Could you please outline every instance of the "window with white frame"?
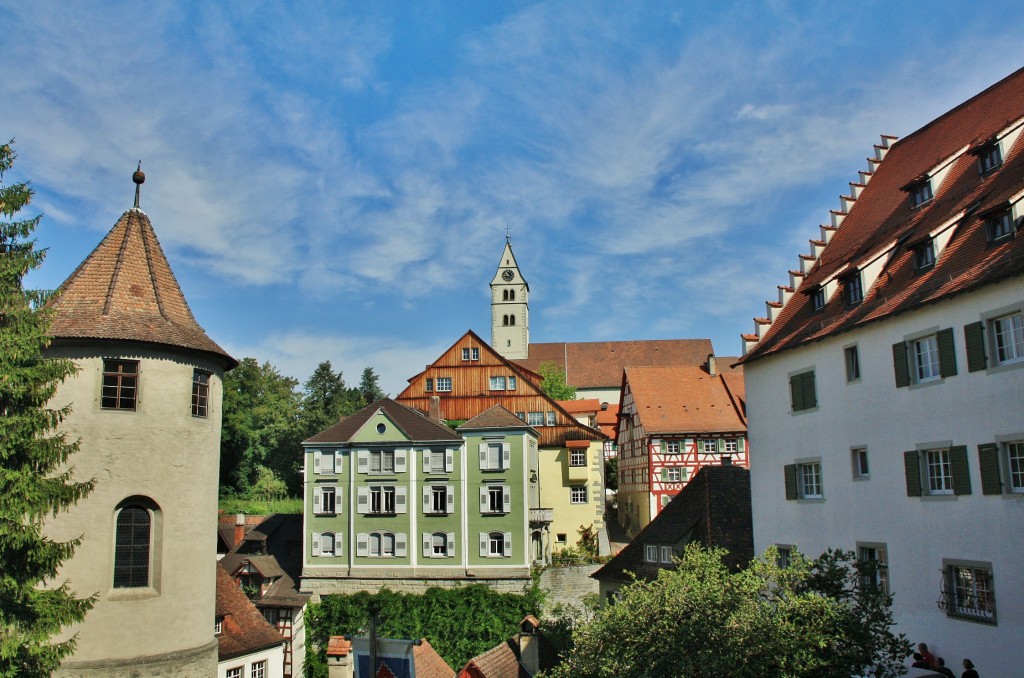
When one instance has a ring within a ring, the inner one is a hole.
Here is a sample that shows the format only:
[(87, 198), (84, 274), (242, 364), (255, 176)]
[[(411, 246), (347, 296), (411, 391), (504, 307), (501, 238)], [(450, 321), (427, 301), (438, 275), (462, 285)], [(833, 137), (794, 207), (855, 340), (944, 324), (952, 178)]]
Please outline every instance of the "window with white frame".
[(435, 558), (446, 558), (450, 556), (449, 545), (449, 533), (443, 532), (437, 532), (430, 535), (430, 543), (429, 556)]
[(920, 271), (932, 267), (935, 263), (935, 251), (933, 242), (930, 240), (917, 246), (914, 250), (914, 260), (915, 268)]
[(441, 392), (452, 392), (452, 379), (449, 377), (436, 377), (435, 383), (436, 391)]
[(817, 460), (811, 460), (785, 466), (785, 484), (786, 498), (790, 500), (799, 499), (823, 499), (823, 491), (821, 461)]
[(223, 624), (224, 616), (217, 616), (215, 619), (215, 635), (220, 635), (223, 631)]
[(339, 538), (335, 533), (329, 532), (313, 534), (312, 543), (313, 554), (316, 556), (333, 556), (337, 554), (337, 550)]
[(572, 485), (570, 488), (570, 504), (583, 504), (587, 503), (587, 487), (584, 485)]
[(916, 381), (920, 383), (935, 380), (941, 378), (940, 360), (937, 335), (930, 335), (913, 341), (912, 345), (914, 360), (914, 366)]
[(933, 195), (930, 180), (927, 179), (914, 185), (910, 188), (910, 192), (912, 204), (915, 207), (922, 205), (932, 199)]
[(326, 453), (324, 454), (319, 454), (320, 463), (318, 472), (321, 474), (328, 475), (335, 474), (335, 455), (332, 453)]
[(954, 493), (952, 471), (949, 449), (932, 449), (924, 451), (923, 456), (928, 493), (932, 495), (950, 495)]
[(998, 142), (988, 144), (977, 150), (979, 174), (985, 174), (999, 167), (1002, 163), (1001, 151)]
[(645, 561), (650, 562), (656, 563), (658, 559), (658, 549), (657, 545), (645, 545)]
[(369, 474), (395, 474), (395, 452), (390, 450), (380, 451), (374, 450), (369, 452)]
[(1006, 442), (1004, 446), (1006, 453), (1008, 475), (1009, 479), (1009, 490), (1013, 493), (1024, 493), (1024, 441)]
[(680, 454), (680, 445), (679, 441), (667, 441), (665, 445), (665, 454)]
[(1019, 311), (993, 319), (991, 323), (997, 365), (1007, 364), (1024, 360), (1024, 315)]
[(434, 378), (426, 378), (425, 385), (425, 392), (433, 392), (434, 388)]
[(868, 453), (867, 448), (861, 447), (851, 449), (851, 457), (854, 479), (865, 479), (869, 478), (869, 472)]
[(488, 533), (482, 533), (481, 546), (481, 555), (485, 557), (499, 558), (510, 557), (512, 548), (510, 532), (490, 532)]
[(512, 391), (516, 390), (517, 386), (517, 381), (515, 376), (509, 375), (507, 381), (507, 390), (512, 390)]
[(990, 563), (977, 563), (965, 561), (949, 561), (944, 561), (944, 575), (942, 595), (939, 605), (949, 617), (991, 624), (996, 624), (996, 604), (993, 571)]
[(475, 347), (470, 351), (472, 351), (472, 355), (471, 359), (477, 362), (480, 358), (480, 352), (479, 348)]
[(227, 669), (225, 674), (226, 678), (243, 678), (242, 673), (243, 669), (242, 665), (237, 667), (232, 667)]
[(499, 442), (488, 442), (480, 444), (479, 448), (480, 462), (480, 469), (487, 471), (495, 471), (507, 469), (510, 465), (511, 459), (511, 447), (509, 443)]
[(462, 360), (467, 362), (470, 358), (470, 349), (468, 348), (463, 348), (462, 351)]
[(429, 513), (436, 514), (446, 514), (449, 510), (449, 504), (454, 498), (454, 493), (449, 491), (448, 486), (431, 486), (425, 489), (428, 499), (426, 503), (426, 507)]
[(388, 532), (373, 532), (369, 534), (368, 556), (373, 557), (395, 557), (396, 534)]
[(1000, 212), (992, 216), (987, 219), (987, 226), (989, 241), (994, 242), (1006, 238), (1014, 234), (1015, 228), (1015, 224), (1011, 210), (1007, 209)]
[(662, 480), (665, 482), (677, 483), (682, 481), (682, 467), (666, 467), (662, 469)]
[(738, 450), (738, 439), (729, 439), (725, 440), (724, 447), (725, 453), (730, 454), (736, 454)]
[(527, 412), (527, 423), (532, 426), (543, 426), (544, 422), (544, 412)]
[(446, 450), (429, 450), (424, 452), (427, 454), (429, 460), (428, 462), (427, 471), (434, 474), (445, 473), (447, 468), (446, 461), (448, 454)]
[(556, 413), (553, 411), (548, 411), (546, 414), (546, 425), (550, 426), (554, 426), (557, 422), (556, 417)]
[(883, 544), (858, 544), (857, 555), (860, 562), (864, 564), (862, 582), (863, 584), (875, 587), (886, 593), (890, 593), (889, 586), (887, 547)]
[(490, 376), (490, 390), (506, 390), (506, 380), (505, 376)]
[(250, 678), (266, 678), (266, 670), (267, 664), (266, 660), (261, 660), (253, 663), (251, 666)]
[(660, 546), (661, 558), (661, 563), (666, 564), (671, 564), (673, 555), (673, 550), (671, 546)]
[(509, 485), (495, 484), (488, 484), (480, 487), (480, 505), (481, 513), (490, 514), (502, 514), (511, 512), (511, 493)]
[(573, 467), (582, 467), (586, 466), (586, 450), (580, 449), (572, 449), (570, 452), (569, 465)]
[(313, 510), (314, 514), (323, 515), (332, 515), (336, 514), (336, 503), (337, 487), (317, 486), (313, 488)]
[(394, 514), (396, 511), (396, 504), (395, 500), (396, 496), (395, 487), (385, 486), (374, 486), (369, 488), (370, 506), (370, 513), (379, 514)]
[(703, 454), (717, 454), (717, 441), (713, 439), (705, 439), (701, 441), (701, 445)]
[(861, 374), (858, 345), (854, 345), (844, 348), (844, 359), (846, 371), (846, 382), (852, 382), (857, 381), (861, 378)]

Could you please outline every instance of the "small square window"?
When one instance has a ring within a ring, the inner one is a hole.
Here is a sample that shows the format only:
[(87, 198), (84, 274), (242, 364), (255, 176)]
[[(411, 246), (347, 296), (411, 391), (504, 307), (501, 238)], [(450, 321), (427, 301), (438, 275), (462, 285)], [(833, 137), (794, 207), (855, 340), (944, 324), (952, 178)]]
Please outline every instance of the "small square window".
[(587, 504), (587, 487), (584, 485), (574, 485), (570, 487), (570, 503), (575, 504)]
[(853, 478), (862, 480), (869, 478), (869, 473), (868, 453), (867, 448), (854, 448), (851, 452), (851, 456), (853, 468)]
[(427, 378), (426, 380), (425, 391), (428, 392), (433, 392), (434, 388), (434, 382), (433, 378)]
[(567, 535), (564, 533), (556, 533), (556, 543), (561, 545), (567, 544)]
[(914, 258), (915, 268), (919, 271), (925, 270), (931, 268), (935, 263), (935, 257), (934, 246), (931, 240), (920, 245), (914, 249)]
[(911, 201), (915, 208), (930, 201), (933, 196), (930, 180), (925, 180), (916, 184), (910, 188)]
[(1001, 151), (998, 142), (986, 145), (977, 151), (980, 174), (985, 174), (999, 167), (1002, 163)]
[(436, 380), (436, 390), (439, 392), (452, 392), (452, 379), (449, 377), (438, 377)]
[(582, 467), (586, 466), (586, 450), (578, 449), (572, 449), (570, 452), (569, 465), (572, 467)]
[(702, 453), (708, 455), (717, 453), (717, 440), (713, 439), (705, 439), (701, 441)]
[(993, 572), (990, 563), (972, 563), (944, 562), (944, 578), (939, 606), (946, 612), (947, 616), (976, 622), (996, 624), (996, 603)]
[(726, 454), (736, 454), (738, 451), (738, 439), (730, 439), (725, 441), (725, 446), (724, 450)]
[(526, 420), (529, 425), (534, 426), (544, 426), (544, 412), (529, 412)]
[(847, 382), (851, 382), (858, 381), (861, 377), (859, 355), (858, 347), (856, 345), (844, 348), (844, 357), (846, 372), (846, 378)]
[(991, 217), (987, 221), (989, 240), (994, 242), (1008, 237), (1013, 235), (1015, 231), (1015, 225), (1011, 210), (1007, 209)]
[(666, 454), (671, 454), (675, 455), (680, 453), (680, 443), (677, 441), (668, 441), (665, 446), (665, 450)]
[(655, 545), (645, 545), (645, 560), (648, 562), (652, 562), (656, 563), (658, 560), (658, 547)]
[(682, 467), (665, 467), (663, 470), (663, 480), (667, 482), (677, 483), (682, 481)]
[(506, 390), (506, 378), (503, 376), (492, 376), (489, 378), (490, 384), (490, 390)]

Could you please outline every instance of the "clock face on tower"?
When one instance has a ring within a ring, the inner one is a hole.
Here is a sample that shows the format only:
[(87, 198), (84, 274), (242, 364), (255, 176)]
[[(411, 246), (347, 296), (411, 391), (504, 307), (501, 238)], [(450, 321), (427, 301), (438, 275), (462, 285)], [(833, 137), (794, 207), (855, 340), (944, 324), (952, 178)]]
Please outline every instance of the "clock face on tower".
[(507, 282), (512, 281), (514, 277), (514, 273), (511, 269), (506, 269), (502, 274), (502, 278)]

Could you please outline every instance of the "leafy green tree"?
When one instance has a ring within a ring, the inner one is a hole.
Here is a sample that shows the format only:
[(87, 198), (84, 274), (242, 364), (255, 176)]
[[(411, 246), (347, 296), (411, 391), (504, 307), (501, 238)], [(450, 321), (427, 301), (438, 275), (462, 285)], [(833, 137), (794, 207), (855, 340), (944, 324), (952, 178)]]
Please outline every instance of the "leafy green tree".
[(297, 390), (298, 380), (280, 374), (276, 368), (267, 361), (260, 365), (254, 358), (246, 357), (236, 368), (225, 375), (221, 449), (221, 488), (231, 488), (239, 494), (247, 495), (258, 478), (258, 466), (266, 466), (287, 484), (290, 491), (297, 493), (301, 486), (301, 397)]
[(542, 391), (554, 400), (572, 400), (576, 399), (576, 388), (566, 384), (566, 372), (558, 363), (551, 361), (540, 363), (538, 370), (542, 378), (541, 387)]
[(65, 626), (83, 620), (94, 599), (77, 599), (66, 583), (54, 586), (60, 564), (71, 557), (80, 539), (57, 543), (43, 535), (43, 518), (66, 511), (92, 490), (95, 480), (76, 482), (66, 464), (79, 445), (57, 429), (70, 411), (70, 405), (56, 410), (46, 406), (63, 380), (77, 371), (70, 360), (45, 358), (42, 353), (49, 343), (50, 314), (45, 305), (46, 293), (23, 289), (23, 277), (42, 263), (46, 251), (35, 249), (36, 240), (30, 239), (41, 217), (17, 220), (16, 215), (31, 202), (32, 190), (25, 182), (3, 186), (2, 179), (17, 157), (10, 143), (0, 145), (0, 347), (0, 486), (0, 676), (48, 676), (75, 648), (75, 638), (54, 644), (49, 640)]
[(252, 488), (250, 493), (253, 498), (261, 501), (268, 502), (281, 499), (287, 496), (288, 492), (288, 488), (284, 481), (280, 479), (274, 471), (264, 466), (257, 466), (257, 479)]
[(614, 491), (618, 490), (618, 457), (617, 456), (605, 459), (605, 485), (607, 489)]
[(674, 676), (750, 678), (768, 676), (791, 678), (823, 678), (866, 674), (886, 678), (905, 674), (904, 661), (912, 649), (905, 637), (892, 634), (891, 597), (873, 583), (871, 564), (857, 564), (852, 553), (831, 551), (812, 563), (795, 554), (791, 567), (779, 568), (773, 548), (742, 571), (732, 572), (721, 562), (725, 551), (690, 545), (675, 569), (662, 569), (655, 581), (637, 581), (623, 588), (621, 601), (601, 609), (591, 622), (580, 625), (573, 634), (574, 646), (551, 677)]
[(351, 395), (346, 387), (341, 371), (334, 372), (330, 361), (323, 361), (317, 367), (304, 385), (302, 401), (302, 434), (304, 438), (311, 436), (336, 423), (342, 414), (349, 414)]

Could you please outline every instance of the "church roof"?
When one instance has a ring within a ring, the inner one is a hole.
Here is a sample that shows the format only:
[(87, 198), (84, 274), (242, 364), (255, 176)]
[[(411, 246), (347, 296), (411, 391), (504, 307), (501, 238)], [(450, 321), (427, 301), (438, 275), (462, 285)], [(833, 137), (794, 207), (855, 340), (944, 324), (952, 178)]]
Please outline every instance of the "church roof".
[(123, 214), (108, 234), (60, 287), (48, 305), (55, 311), (50, 333), (57, 339), (102, 339), (135, 341), (172, 346), (216, 355), (233, 368), (238, 362), (209, 337), (195, 319), (159, 243), (148, 215), (134, 207)]

